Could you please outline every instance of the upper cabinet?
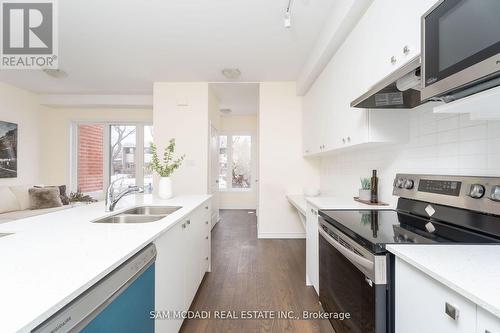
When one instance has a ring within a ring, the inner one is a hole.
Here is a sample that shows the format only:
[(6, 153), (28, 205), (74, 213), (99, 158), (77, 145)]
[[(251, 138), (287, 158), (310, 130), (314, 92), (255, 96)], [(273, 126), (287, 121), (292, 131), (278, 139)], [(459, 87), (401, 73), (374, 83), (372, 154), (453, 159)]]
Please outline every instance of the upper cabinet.
[(371, 144), (398, 143), (408, 141), (408, 110), (369, 110), (350, 107), (350, 103), (387, 75), (407, 63), (411, 58), (420, 53), (420, 18), (437, 0), (402, 1), (398, 0), (376, 0), (372, 4), (331, 60), (304, 98), (303, 149), (304, 156), (311, 155)]

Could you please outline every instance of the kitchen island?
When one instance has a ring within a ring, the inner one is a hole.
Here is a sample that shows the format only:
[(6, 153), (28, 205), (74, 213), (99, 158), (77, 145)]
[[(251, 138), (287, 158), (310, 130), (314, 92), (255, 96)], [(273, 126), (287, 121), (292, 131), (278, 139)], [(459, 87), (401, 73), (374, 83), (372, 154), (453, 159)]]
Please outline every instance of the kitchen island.
[[(0, 238), (1, 265), (0, 270), (0, 332), (28, 332), (48, 318), (96, 283), (150, 243), (160, 241), (163, 237), (193, 215), (197, 215), (199, 219), (207, 219), (207, 229), (209, 233), (208, 217), (196, 212), (210, 211), (210, 195), (204, 195), (175, 197), (168, 200), (160, 200), (148, 195), (132, 195), (123, 199), (112, 213), (106, 213), (102, 202), (6, 223), (0, 225), (0, 233), (11, 234)], [(96, 219), (115, 214), (130, 208), (144, 205), (163, 206), (178, 206), (182, 208), (156, 222), (131, 224), (91, 223)], [(157, 260), (157, 277), (165, 271), (162, 267), (173, 265), (159, 262), (169, 244), (161, 242)], [(208, 253), (206, 260), (209, 268), (209, 241), (207, 239)], [(174, 253), (180, 249), (170, 248)], [(172, 288), (182, 289), (181, 285)]]

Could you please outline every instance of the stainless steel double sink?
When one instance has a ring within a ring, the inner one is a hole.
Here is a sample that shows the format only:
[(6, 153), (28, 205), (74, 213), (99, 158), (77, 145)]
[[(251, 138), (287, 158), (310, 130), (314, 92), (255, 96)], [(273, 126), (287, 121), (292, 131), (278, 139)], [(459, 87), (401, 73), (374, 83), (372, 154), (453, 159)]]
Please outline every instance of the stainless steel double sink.
[(157, 221), (169, 215), (182, 208), (183, 207), (171, 206), (142, 206), (140, 207), (136, 207), (114, 215), (108, 216), (91, 222), (94, 223), (148, 223)]

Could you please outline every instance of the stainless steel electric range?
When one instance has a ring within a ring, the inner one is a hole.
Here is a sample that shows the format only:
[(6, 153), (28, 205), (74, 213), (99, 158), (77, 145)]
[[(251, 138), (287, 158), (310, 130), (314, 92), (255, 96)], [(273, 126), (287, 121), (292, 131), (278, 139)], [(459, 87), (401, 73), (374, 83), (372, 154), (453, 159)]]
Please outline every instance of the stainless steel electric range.
[(399, 197), (396, 210), (320, 210), (319, 229), (319, 271), (320, 275), (319, 284), (320, 302), (326, 312), (341, 312), (350, 314), (350, 320), (330, 320), (337, 333), (350, 332), (368, 333), (373, 332), (379, 333), (394, 332), (393, 307), (393, 260), (385, 248), (387, 244), (401, 243), (414, 244), (469, 244), (500, 243), (500, 178), (398, 174), (394, 180), (393, 194)]

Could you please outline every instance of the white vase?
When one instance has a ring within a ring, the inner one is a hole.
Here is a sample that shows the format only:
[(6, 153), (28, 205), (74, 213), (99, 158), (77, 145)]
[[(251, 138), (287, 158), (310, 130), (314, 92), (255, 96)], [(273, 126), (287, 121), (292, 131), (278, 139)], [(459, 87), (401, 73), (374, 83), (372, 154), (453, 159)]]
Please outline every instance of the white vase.
[(172, 187), (171, 178), (169, 177), (160, 177), (158, 188), (158, 195), (160, 199), (168, 199), (172, 198), (173, 194), (172, 191)]
[(371, 199), (371, 190), (359, 189), (359, 199), (365, 201), (370, 201)]

